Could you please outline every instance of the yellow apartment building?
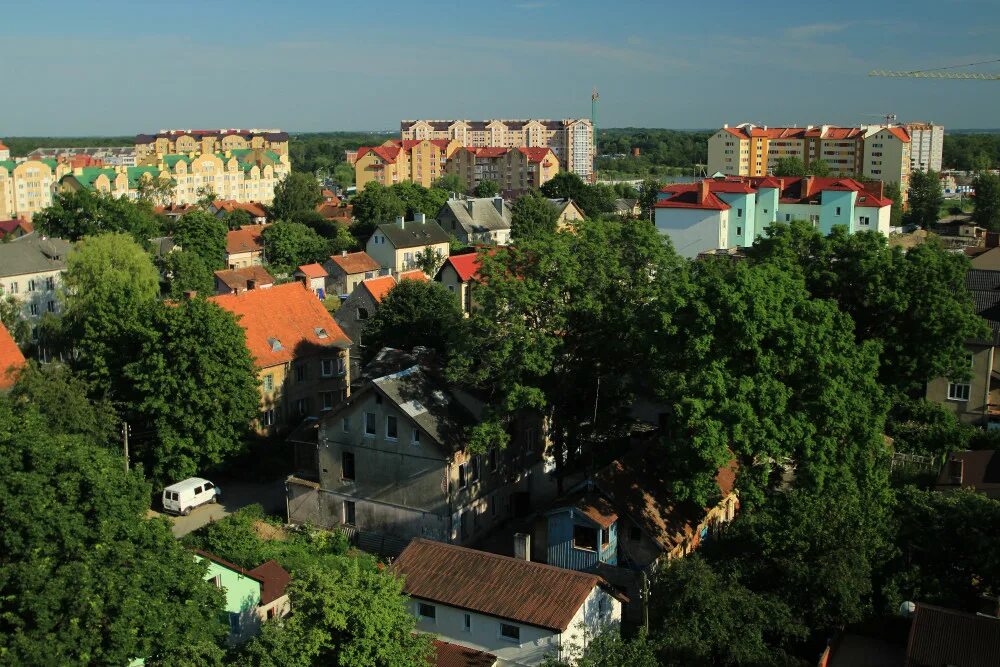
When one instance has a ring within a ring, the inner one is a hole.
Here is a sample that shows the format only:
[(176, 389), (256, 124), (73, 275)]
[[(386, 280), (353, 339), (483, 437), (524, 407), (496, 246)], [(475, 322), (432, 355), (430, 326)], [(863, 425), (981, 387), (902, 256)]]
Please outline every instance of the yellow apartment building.
[(457, 141), (440, 139), (423, 140), (389, 140), (377, 147), (360, 147), (354, 164), (355, 168), (356, 187), (360, 190), (371, 180), (387, 186), (398, 182), (410, 181), (429, 188), (434, 181), (444, 175), (447, 161), (460, 146)]
[(287, 133), (277, 129), (222, 129), (218, 130), (162, 130), (155, 134), (141, 134), (136, 136), (135, 143), (136, 165), (156, 165), (163, 156), (174, 154), (204, 153), (209, 154), (239, 150), (255, 150), (268, 151), (287, 156), (289, 138)]
[(53, 185), (64, 175), (70, 171), (70, 166), (50, 159), (16, 162), (9, 160), (0, 161), (0, 219), (17, 219), (30, 220), (35, 213), (51, 205)]
[(470, 190), (475, 189), (483, 180), (492, 180), (499, 184), (501, 191), (508, 192), (521, 192), (538, 188), (557, 174), (560, 168), (560, 162), (552, 150), (544, 147), (536, 148), (464, 147), (455, 151), (447, 165), (447, 172), (461, 177)]

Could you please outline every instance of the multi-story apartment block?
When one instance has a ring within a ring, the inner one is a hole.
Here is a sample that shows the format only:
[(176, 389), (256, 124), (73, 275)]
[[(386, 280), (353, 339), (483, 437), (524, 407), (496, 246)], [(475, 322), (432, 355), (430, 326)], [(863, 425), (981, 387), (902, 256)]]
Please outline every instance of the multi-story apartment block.
[(732, 176), (762, 177), (773, 173), (774, 167), (780, 158), (797, 157), (808, 167), (811, 163), (821, 160), (827, 163), (833, 176), (854, 176), (898, 184), (905, 199), (911, 167), (910, 135), (905, 127), (877, 125), (848, 128), (824, 125), (799, 128), (758, 126), (743, 124), (734, 127), (725, 126), (708, 139), (708, 172)]
[(35, 213), (51, 205), (53, 185), (64, 175), (72, 169), (69, 165), (50, 159), (42, 160), (26, 160), (18, 162), (7, 160), (0, 161), (0, 219), (17, 218), (29, 221)]
[(55, 147), (37, 148), (26, 155), (27, 159), (54, 159), (60, 161), (69, 161), (79, 156), (84, 156), (109, 166), (136, 166), (136, 152), (133, 146), (121, 147)]
[(805, 219), (826, 235), (836, 225), (845, 226), (850, 233), (869, 230), (889, 234), (891, 201), (883, 196), (882, 182), (859, 182), (850, 178), (790, 177), (734, 177), (705, 179), (697, 183), (672, 184), (664, 187), (654, 207), (655, 225), (661, 233), (670, 237), (679, 255), (691, 257), (710, 251), (748, 246), (772, 223)]
[(237, 149), (221, 153), (181, 154), (161, 155), (158, 164), (136, 167), (86, 167), (74, 169), (60, 178), (60, 188), (70, 191), (87, 190), (106, 193), (119, 197), (138, 199), (143, 179), (169, 183), (168, 192), (161, 196), (160, 204), (184, 205), (197, 203), (209, 190), (219, 199), (242, 203), (257, 202), (267, 204), (273, 201), (275, 187), (291, 170), (288, 157), (268, 150)]
[(283, 156), (288, 156), (288, 134), (278, 129), (222, 129), (218, 130), (162, 130), (155, 134), (140, 134), (135, 137), (135, 154), (138, 165), (154, 165), (159, 163), (165, 155), (199, 153), (210, 154), (238, 150), (267, 150)]
[(0, 140), (0, 161), (10, 160), (11, 156), (10, 149)]
[(483, 180), (491, 180), (497, 183), (504, 192), (516, 193), (538, 188), (559, 173), (560, 163), (552, 149), (545, 147), (534, 148), (518, 147), (514, 148), (498, 147), (464, 147), (455, 151), (447, 165), (447, 172), (461, 177), (469, 190), (474, 190)]
[(368, 182), (375, 181), (385, 186), (405, 181), (411, 181), (429, 188), (435, 180), (444, 175), (446, 162), (460, 145), (458, 142), (444, 139), (426, 140), (410, 140), (389, 140), (377, 147), (359, 147), (354, 162), (357, 188), (362, 189)]
[(457, 141), (462, 146), (477, 148), (550, 148), (562, 166), (586, 180), (592, 176), (594, 153), (593, 124), (589, 118), (555, 120), (495, 120), (479, 121), (457, 120), (401, 120), (401, 139), (444, 139)]
[(905, 126), (911, 136), (910, 157), (911, 171), (921, 171), (925, 172), (929, 170), (941, 171), (944, 133), (944, 126), (931, 123), (909, 123)]

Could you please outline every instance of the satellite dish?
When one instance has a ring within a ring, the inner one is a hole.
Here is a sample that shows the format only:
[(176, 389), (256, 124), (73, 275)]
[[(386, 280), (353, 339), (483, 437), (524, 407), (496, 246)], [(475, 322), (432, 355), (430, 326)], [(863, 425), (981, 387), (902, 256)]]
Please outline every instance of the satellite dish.
[(911, 618), (915, 612), (916, 606), (914, 602), (910, 601), (904, 601), (899, 608), (899, 615), (904, 618)]

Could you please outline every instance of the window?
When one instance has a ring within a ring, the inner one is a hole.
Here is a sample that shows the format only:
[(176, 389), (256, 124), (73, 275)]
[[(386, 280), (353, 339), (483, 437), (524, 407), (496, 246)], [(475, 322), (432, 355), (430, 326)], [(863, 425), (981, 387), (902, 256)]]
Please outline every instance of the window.
[(641, 540), (641, 531), (637, 526), (632, 526), (629, 531), (629, 541), (637, 542)]
[(836, 207), (836, 210), (835, 215), (840, 216), (841, 214), (841, 207)]
[(325, 411), (331, 410), (334, 406), (336, 402), (336, 395), (334, 391), (321, 392), (322, 410)]
[(355, 502), (351, 501), (343, 501), (343, 509), (344, 523), (348, 525), (356, 525), (356, 509)]
[(436, 607), (433, 605), (425, 603), (418, 603), (418, 615), (421, 620), (429, 620), (433, 621), (436, 620)]
[(368, 312), (366, 308), (359, 307), (357, 310), (356, 319), (360, 321), (367, 320), (369, 316)]
[(488, 454), (488, 464), (490, 472), (494, 472), (497, 470), (498, 462), (497, 449), (495, 448), (491, 448)]
[(309, 401), (307, 398), (303, 398), (296, 401), (296, 411), (299, 416), (306, 416), (309, 411)]
[(474, 483), (478, 482), (480, 478), (480, 458), (478, 454), (471, 459), (470, 464), (471, 468), (470, 472), (471, 482)]
[(742, 227), (737, 226), (736, 231), (737, 236), (743, 235), (742, 234)]
[(27, 287), (27, 291), (35, 291), (36, 285), (35, 280), (33, 279), (29, 279), (28, 282)]
[(375, 413), (365, 413), (365, 435), (372, 436), (376, 435), (376, 417)]
[(463, 630), (466, 632), (471, 632), (471, 614), (465, 612), (463, 622)]
[(515, 642), (520, 642), (520, 631), (519, 627), (511, 624), (501, 623), (500, 626), (500, 637), (505, 640)]
[(742, 217), (743, 212), (742, 208), (738, 208), (737, 211), (737, 217)]
[(342, 428), (343, 432), (349, 432), (350, 430), (350, 421), (349, 417), (344, 417), (342, 421)]
[(305, 380), (307, 375), (306, 368), (305, 364), (299, 364), (295, 365), (295, 378), (297, 382), (301, 382)]
[(19, 290), (19, 286), (17, 282), (14, 282), (10, 283), (10, 292), (13, 294), (17, 294)]
[(466, 465), (461, 463), (458, 467), (458, 488), (461, 489), (466, 487)]
[(272, 607), (267, 609), (267, 620), (271, 620), (271, 619), (275, 618), (276, 612), (275, 608)]
[(336, 358), (337, 366), (337, 374), (342, 375), (346, 373), (346, 362), (345, 357), (341, 356)]
[(218, 589), (222, 589), (221, 579), (221, 575), (217, 575), (210, 580), (214, 586)]
[(597, 532), (592, 528), (588, 526), (578, 525), (574, 525), (573, 542), (574, 548), (595, 551), (597, 550)]
[(948, 400), (961, 401), (969, 401), (971, 385), (967, 383), (949, 383), (948, 388)]
[(398, 432), (397, 417), (393, 416), (386, 416), (386, 439), (392, 440), (396, 440), (398, 436)]
[(350, 452), (342, 452), (342, 479), (353, 481), (355, 480), (355, 455)]
[(602, 548), (607, 548), (610, 544), (610, 528), (605, 528), (601, 530), (601, 542)]
[(785, 214), (785, 221), (788, 222), (790, 221), (791, 217), (791, 215), (789, 214)]
[(327, 378), (334, 376), (334, 359), (321, 359), (321, 377)]
[(411, 444), (415, 446), (420, 446), (420, 432), (418, 428), (413, 428), (411, 438)]
[(55, 286), (54, 277), (49, 277), (47, 278), (46, 279), (46, 288), (49, 292), (55, 289)]
[(269, 427), (274, 425), (275, 421), (275, 413), (274, 408), (263, 411), (260, 418), (260, 422), (261, 426), (265, 427)]
[(228, 617), (229, 619), (230, 633), (236, 635), (240, 634), (241, 630), (241, 623), (240, 614), (237, 612), (229, 612)]
[(30, 313), (32, 315), (38, 315), (38, 308), (37, 304), (32, 303), (29, 307)]
[(870, 218), (867, 216), (863, 216), (859, 218), (859, 224), (861, 225), (868, 226), (870, 223)]
[(47, 311), (50, 313), (54, 313), (56, 304), (54, 300), (49, 300), (47, 303)]

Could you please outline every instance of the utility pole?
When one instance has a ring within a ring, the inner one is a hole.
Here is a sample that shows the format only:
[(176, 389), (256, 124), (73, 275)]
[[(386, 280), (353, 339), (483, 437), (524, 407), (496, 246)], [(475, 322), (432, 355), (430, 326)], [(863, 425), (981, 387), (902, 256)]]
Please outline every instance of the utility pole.
[(649, 601), (650, 595), (648, 575), (644, 570), (642, 576), (642, 586), (640, 594), (643, 605), (643, 626), (648, 637), (649, 629)]
[(124, 463), (125, 471), (129, 472), (130, 467), (129, 458), (129, 453), (128, 440), (130, 431), (130, 427), (127, 422), (123, 422), (122, 432), (123, 434), (124, 456)]

